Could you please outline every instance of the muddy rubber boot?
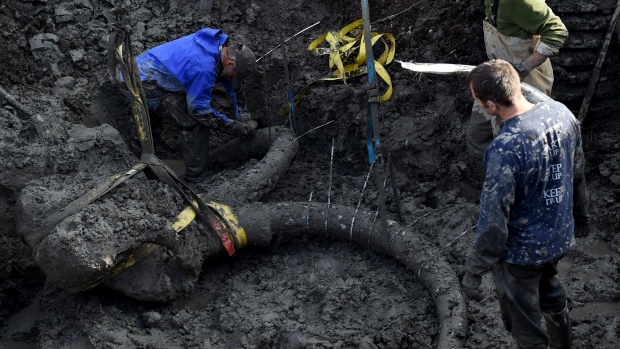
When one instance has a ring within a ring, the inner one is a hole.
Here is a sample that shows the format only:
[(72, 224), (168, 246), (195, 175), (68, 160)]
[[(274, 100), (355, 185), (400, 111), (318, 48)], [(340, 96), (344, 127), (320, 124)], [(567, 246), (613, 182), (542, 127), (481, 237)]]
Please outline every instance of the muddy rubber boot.
[(572, 349), (572, 343), (571, 326), (569, 309), (566, 305), (563, 310), (557, 313), (543, 313), (545, 320), (548, 334), (550, 338), (549, 348), (554, 349)]
[(185, 163), (186, 171), (184, 178), (187, 183), (197, 183), (205, 180), (205, 172), (207, 168), (209, 156), (209, 140), (210, 130), (205, 126), (199, 124), (188, 130), (182, 130), (182, 135), (183, 157)]

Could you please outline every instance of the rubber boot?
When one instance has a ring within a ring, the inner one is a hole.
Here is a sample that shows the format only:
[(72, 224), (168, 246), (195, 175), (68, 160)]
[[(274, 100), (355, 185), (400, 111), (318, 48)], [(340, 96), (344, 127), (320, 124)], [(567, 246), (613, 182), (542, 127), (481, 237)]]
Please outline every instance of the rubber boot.
[(554, 349), (572, 349), (572, 343), (571, 326), (569, 309), (566, 305), (563, 310), (557, 313), (543, 313), (547, 327), (547, 331), (550, 338), (550, 344), (549, 348)]
[(185, 179), (187, 182), (194, 183), (204, 181), (204, 174), (207, 169), (209, 154), (209, 137), (210, 133), (209, 128), (200, 124), (198, 124), (188, 130), (182, 130), (182, 135), (183, 157), (186, 169)]

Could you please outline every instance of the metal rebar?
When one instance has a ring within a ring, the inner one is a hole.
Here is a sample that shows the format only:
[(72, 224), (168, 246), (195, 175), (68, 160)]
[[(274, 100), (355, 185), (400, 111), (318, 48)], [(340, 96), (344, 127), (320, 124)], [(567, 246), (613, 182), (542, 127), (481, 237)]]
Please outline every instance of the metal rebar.
[(447, 244), (444, 248), (444, 249), (448, 247), (462, 236), (473, 229), (478, 225), (476, 224), (474, 225), (468, 229), (461, 233), (454, 239)]
[(352, 233), (355, 219), (356, 215), (359, 210), (363, 197), (363, 195), (373, 168), (374, 163), (371, 163), (367, 176), (365, 181), (360, 195), (360, 199), (357, 205), (356, 209), (352, 218), (350, 230), (350, 238), (352, 241)]
[(280, 17), (280, 13), (277, 11), (276, 16), (278, 27), (278, 35), (282, 52), (286, 83), (287, 87), (286, 95), (290, 106), (289, 115), (289, 119), (291, 123), (291, 128), (296, 135), (298, 131), (297, 128), (296, 119), (292, 94), (292, 89), (289, 71), (287, 55), (286, 51), (286, 47), (282, 34), (282, 21)]
[(331, 202), (331, 188), (332, 184), (333, 166), (334, 147), (335, 141), (334, 143), (334, 138), (332, 138), (331, 156), (330, 165), (330, 171), (329, 182), (328, 191), (327, 208), (325, 224), (325, 233), (327, 237), (328, 218), (329, 216), (329, 210)]
[(380, 22), (391, 19), (409, 10), (425, 1), (426, 0), (422, 0), (406, 9), (395, 14), (391, 15), (387, 17), (370, 23), (373, 24), (380, 23)]
[[(377, 208), (376, 213), (374, 219), (368, 234), (368, 246), (370, 243), (370, 235), (374, 227), (374, 225), (380, 213), (381, 209), (381, 205), (380, 204)], [(388, 179), (384, 177), (384, 181), (383, 185), (385, 186), (387, 180)], [(389, 236), (385, 238), (388, 239), (387, 243), (388, 242), (389, 244)], [(386, 248), (386, 252), (389, 246), (384, 246)], [(387, 231), (386, 232), (387, 234)]]
[(379, 214), (379, 208), (377, 208), (373, 221), (369, 230), (368, 235), (367, 245), (370, 246), (370, 239), (371, 233), (374, 227), (374, 225)]
[[(267, 123), (267, 124), (269, 131), (269, 136), (270, 144), (272, 141), (271, 129), (270, 122), (270, 113), (269, 104), (267, 100), (267, 91), (266, 70), (267, 70), (265, 65), (263, 65), (263, 97), (266, 109)], [(261, 42), (263, 53), (265, 49), (264, 38), (264, 27), (265, 29), (264, 22), (265, 20), (263, 15), (263, 19), (261, 25)]]
[(292, 140), (288, 145), (290, 145), (307, 134), (318, 129), (334, 122), (336, 120), (332, 120), (328, 122), (314, 128), (306, 132)]
[[(320, 23), (320, 20), (312, 25), (306, 28), (305, 28), (292, 36), (285, 40), (284, 39), (284, 43), (285, 43), (304, 32)], [(257, 59), (256, 58), (256, 62), (259, 62), (260, 60), (268, 55), (281, 46), (279, 44), (267, 52), (262, 56)]]
[(307, 209), (306, 216), (306, 231), (309, 231), (309, 209), (313, 194), (313, 191), (311, 191), (309, 198)]

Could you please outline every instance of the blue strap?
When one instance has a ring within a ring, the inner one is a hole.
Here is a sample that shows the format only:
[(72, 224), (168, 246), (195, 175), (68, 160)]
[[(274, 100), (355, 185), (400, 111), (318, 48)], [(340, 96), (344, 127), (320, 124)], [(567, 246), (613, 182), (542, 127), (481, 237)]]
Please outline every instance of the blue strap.
[(369, 154), (369, 160), (373, 165), (375, 162), (375, 148), (379, 149), (380, 147), (378, 113), (377, 107), (378, 99), (375, 70), (374, 57), (372, 49), (372, 40), (371, 36), (369, 10), (368, 0), (362, 0), (363, 22), (364, 38), (366, 49), (367, 70), (369, 83), (367, 109), (367, 146)]

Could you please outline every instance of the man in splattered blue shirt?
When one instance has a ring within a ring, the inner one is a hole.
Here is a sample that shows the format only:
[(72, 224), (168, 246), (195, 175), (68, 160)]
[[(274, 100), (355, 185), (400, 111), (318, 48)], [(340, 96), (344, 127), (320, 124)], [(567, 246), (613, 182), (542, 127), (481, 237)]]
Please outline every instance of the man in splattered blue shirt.
[[(257, 127), (253, 120), (239, 121), (239, 110), (233, 84), (252, 74), (255, 69), (255, 55), (246, 45), (229, 46), (229, 37), (218, 29), (204, 28), (195, 33), (155, 47), (138, 56), (136, 59), (155, 131), (162, 118), (173, 118), (181, 127), (184, 160), (186, 167), (186, 179), (191, 182), (197, 182), (206, 169), (208, 158), (209, 130), (216, 128), (235, 135), (248, 135)], [(218, 81), (224, 85), (233, 104), (235, 115), (231, 117), (211, 107), (212, 91)]]
[[(503, 129), (487, 149), (484, 158), (485, 178), (481, 197), (479, 219), (473, 247), (467, 262), (466, 273), (462, 282), (464, 291), (469, 298), (480, 301), (485, 296), (479, 288), (483, 276), (492, 269), (500, 304), (500, 308), (506, 329), (511, 333), (519, 348), (564, 348), (570, 348), (570, 323), (565, 291), (557, 277), (557, 264), (569, 251), (573, 245), (575, 236), (582, 237), (588, 234), (589, 217), (586, 209), (588, 201), (584, 176), (584, 160), (579, 122), (563, 104), (557, 102), (531, 103), (524, 98), (521, 92), (518, 74), (511, 64), (502, 60), (492, 60), (477, 67), (471, 72), (467, 80), (474, 98), (483, 110), (491, 115), (498, 115), (504, 122)], [(547, 331), (540, 325), (543, 315), (547, 321)]]

